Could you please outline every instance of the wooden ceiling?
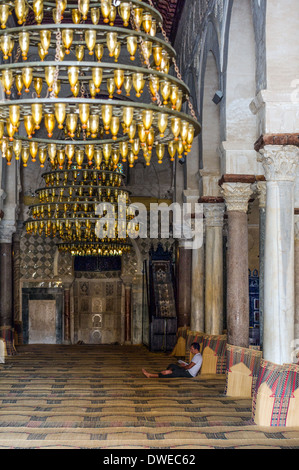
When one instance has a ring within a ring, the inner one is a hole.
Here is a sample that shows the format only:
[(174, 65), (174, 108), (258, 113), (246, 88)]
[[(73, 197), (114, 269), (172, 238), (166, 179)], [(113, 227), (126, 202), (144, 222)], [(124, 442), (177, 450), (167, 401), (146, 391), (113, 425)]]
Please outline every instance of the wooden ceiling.
[(164, 23), (164, 27), (168, 37), (172, 43), (174, 42), (176, 34), (178, 24), (185, 1), (186, 0), (153, 0), (155, 6), (159, 10), (163, 17)]

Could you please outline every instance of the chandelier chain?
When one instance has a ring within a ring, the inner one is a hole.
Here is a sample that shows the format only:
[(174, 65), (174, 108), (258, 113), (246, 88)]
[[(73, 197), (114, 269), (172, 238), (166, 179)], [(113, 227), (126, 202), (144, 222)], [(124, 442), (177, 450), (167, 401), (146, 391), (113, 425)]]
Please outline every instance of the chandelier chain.
[[(56, 45), (55, 62), (59, 62), (60, 61), (61, 47), (62, 37), (60, 29), (57, 29), (56, 34)], [(59, 75), (59, 67), (60, 66), (56, 65), (54, 76), (53, 87), (52, 91), (50, 94), (51, 98), (55, 97), (55, 91)], [(61, 22), (61, 3), (59, 0), (57, 3), (57, 10), (58, 24), (62, 23)]]
[[(194, 108), (190, 99), (189, 95), (186, 96), (186, 97), (188, 104), (189, 109), (192, 116), (197, 121), (197, 117)], [(182, 76), (176, 61), (175, 57), (173, 55), (172, 60), (177, 77), (181, 82), (182, 80)], [(162, 23), (158, 23), (165, 41), (169, 44), (170, 44), (170, 42), (167, 35)], [(154, 8), (155, 8), (155, 6), (152, 0), (149, 0), (149, 4)]]
[[(159, 107), (162, 107), (162, 102), (160, 97), (158, 91), (155, 80), (154, 79), (155, 77), (151, 74), (150, 73), (150, 77), (152, 80), (153, 89), (154, 91), (156, 100)], [(146, 48), (145, 48), (143, 39), (141, 37), (140, 42), (140, 43), (146, 65), (149, 70), (151, 70), (151, 66), (148, 57), (146, 53)], [(132, 15), (134, 22), (135, 29), (140, 32), (140, 27), (138, 27), (138, 25), (136, 21), (136, 18), (132, 3), (130, 3)], [(132, 20), (131, 23), (132, 25)]]
[[(84, 83), (82, 80), (80, 89), (81, 97), (82, 98), (84, 98), (85, 97), (86, 89), (84, 85)], [(84, 128), (82, 130), (83, 139), (85, 142), (87, 138), (86, 131)], [(80, 24), (85, 24), (85, 22), (82, 17), (81, 21), (80, 19)], [(80, 35), (81, 41), (83, 41), (83, 33), (82, 31)], [(84, 76), (84, 73), (81, 69), (80, 74), (80, 76)]]

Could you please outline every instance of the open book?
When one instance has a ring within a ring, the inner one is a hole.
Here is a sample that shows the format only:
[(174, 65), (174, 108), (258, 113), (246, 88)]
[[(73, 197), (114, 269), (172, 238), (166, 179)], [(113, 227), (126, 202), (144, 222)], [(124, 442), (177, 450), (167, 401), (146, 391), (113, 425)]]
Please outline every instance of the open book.
[(181, 360), (178, 360), (178, 364), (179, 363), (183, 365), (187, 365), (189, 364)]

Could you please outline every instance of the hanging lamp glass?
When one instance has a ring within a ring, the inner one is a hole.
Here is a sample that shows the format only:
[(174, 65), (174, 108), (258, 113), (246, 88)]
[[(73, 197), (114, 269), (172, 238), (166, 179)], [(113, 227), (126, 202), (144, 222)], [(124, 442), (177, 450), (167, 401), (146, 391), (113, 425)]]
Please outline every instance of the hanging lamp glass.
[[(189, 97), (189, 90), (182, 80), (170, 72), (175, 53), (169, 42), (156, 36), (163, 21), (160, 13), (150, 4), (137, 0), (125, 1), (119, 0), (117, 8), (111, 0), (82, 0), (78, 2), (61, 0), (55, 2), (39, 0), (16, 0), (9, 2), (1, 2), (0, 54), (3, 60), (0, 66), (0, 78), (4, 91), (5, 98), (0, 101), (0, 148), (9, 165), (13, 157), (23, 160), (24, 167), (28, 164), (29, 143), (33, 141), (40, 146), (44, 144), (44, 129), (49, 143), (55, 138), (57, 151), (63, 151), (68, 143), (75, 146), (74, 157), (80, 150), (78, 142), (89, 136), (96, 151), (103, 150), (104, 141), (107, 137), (113, 140), (112, 151), (120, 151), (124, 141), (128, 143), (128, 152), (121, 156), (133, 166), (132, 152), (141, 144), (138, 153), (134, 153), (134, 161), (143, 157), (148, 166), (153, 152), (157, 146), (159, 152), (158, 161), (161, 162), (161, 145), (172, 147), (171, 161), (177, 156), (187, 155), (190, 151), (194, 137), (200, 132), (200, 126), (194, 115), (182, 111), (183, 104)], [(45, 152), (41, 152), (36, 159), (43, 167), (45, 160)], [(17, 26), (11, 26), (10, 13), (16, 14)], [(144, 137), (141, 143), (137, 127), (144, 126)], [(30, 53), (35, 51), (39, 56), (39, 61), (32, 61)], [(16, 154), (14, 149), (19, 148), (17, 141), (22, 141), (22, 151)], [(19, 106), (18, 113), (13, 112), (15, 104)], [(51, 158), (46, 146), (47, 158)], [(183, 147), (182, 153), (176, 150)]]

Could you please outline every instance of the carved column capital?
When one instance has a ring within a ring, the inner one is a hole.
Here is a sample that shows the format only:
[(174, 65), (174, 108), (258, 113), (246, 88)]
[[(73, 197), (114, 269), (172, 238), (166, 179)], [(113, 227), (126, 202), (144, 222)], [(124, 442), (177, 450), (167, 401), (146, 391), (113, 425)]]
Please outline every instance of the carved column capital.
[(75, 278), (62, 278), (61, 281), (62, 281), (62, 285), (64, 290), (69, 290), (71, 289), (74, 282)]
[(292, 145), (285, 146), (281, 145), (267, 145), (259, 151), (258, 161), (262, 163), (265, 173), (266, 181), (279, 181), (294, 182), (296, 177), (296, 172), (299, 160), (299, 147)]
[(222, 183), (222, 194), (225, 200), (228, 213), (229, 211), (235, 211), (247, 213), (248, 209), (248, 204), (250, 197), (252, 194), (252, 188), (250, 183), (230, 183)]
[(266, 195), (267, 191), (266, 186), (266, 181), (258, 181), (256, 185), (256, 190), (258, 195), (259, 203), (259, 207), (261, 208), (265, 208), (266, 206)]
[(122, 276), (120, 277), (126, 289), (127, 288), (131, 288), (133, 283), (133, 277), (130, 275), (122, 274), (124, 275), (120, 275)]
[(204, 209), (205, 223), (206, 227), (223, 227), (224, 214), (225, 210), (225, 205), (226, 204), (222, 203), (214, 204), (204, 204)]

